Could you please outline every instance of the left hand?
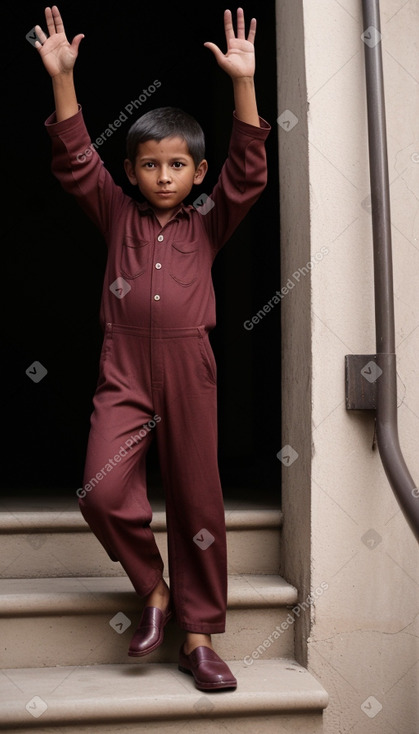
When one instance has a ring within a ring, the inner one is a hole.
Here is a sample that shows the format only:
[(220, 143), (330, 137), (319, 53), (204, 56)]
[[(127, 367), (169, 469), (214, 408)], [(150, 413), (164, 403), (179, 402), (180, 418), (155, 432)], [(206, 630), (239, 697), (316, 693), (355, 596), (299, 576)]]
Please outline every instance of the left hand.
[(237, 8), (237, 36), (235, 35), (232, 18), (232, 14), (230, 10), (225, 10), (224, 15), (224, 25), (227, 44), (227, 53), (224, 55), (216, 44), (209, 42), (203, 44), (212, 51), (220, 67), (233, 79), (246, 77), (253, 78), (255, 71), (255, 64), (254, 41), (256, 30), (256, 18), (251, 18), (248, 36), (246, 41), (245, 34), (245, 29), (244, 12), (242, 8)]

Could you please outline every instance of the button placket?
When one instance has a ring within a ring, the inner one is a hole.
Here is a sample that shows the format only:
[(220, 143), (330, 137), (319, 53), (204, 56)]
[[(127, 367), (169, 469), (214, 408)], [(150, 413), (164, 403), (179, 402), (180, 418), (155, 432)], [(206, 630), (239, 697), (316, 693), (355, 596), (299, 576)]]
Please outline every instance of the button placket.
[[(157, 242), (157, 243), (161, 243), (164, 241), (165, 237), (164, 235), (160, 233), (156, 238)], [(153, 302), (157, 302), (161, 300), (161, 295), (157, 293), (153, 295)], [(162, 268), (162, 263), (160, 262), (156, 262), (154, 266), (156, 270), (161, 270)]]

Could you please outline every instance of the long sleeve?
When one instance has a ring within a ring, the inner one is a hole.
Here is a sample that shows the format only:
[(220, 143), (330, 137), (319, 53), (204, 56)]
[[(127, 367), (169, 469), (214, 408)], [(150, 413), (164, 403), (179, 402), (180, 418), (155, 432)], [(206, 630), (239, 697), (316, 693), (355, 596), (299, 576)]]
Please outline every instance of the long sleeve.
[(270, 125), (260, 117), (261, 127), (252, 126), (239, 120), (233, 113), (233, 125), (228, 154), (215, 187), (210, 195), (213, 205), (201, 219), (216, 252), (222, 247), (259, 197), (266, 186), (267, 180), (267, 166), (265, 146), (265, 141), (271, 129)]
[(51, 168), (54, 175), (60, 182), (65, 191), (73, 195), (88, 216), (92, 219), (107, 240), (113, 218), (117, 216), (127, 197), (120, 187), (116, 185), (103, 163), (88, 134), (80, 107), (77, 114), (61, 122), (55, 122), (55, 112), (46, 120), (45, 125), (52, 142), (52, 161)]

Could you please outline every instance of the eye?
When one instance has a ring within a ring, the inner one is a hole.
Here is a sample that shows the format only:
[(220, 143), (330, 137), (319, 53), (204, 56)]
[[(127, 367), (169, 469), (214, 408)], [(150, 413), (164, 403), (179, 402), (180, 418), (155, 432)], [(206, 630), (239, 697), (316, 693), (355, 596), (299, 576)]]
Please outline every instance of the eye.
[(155, 164), (151, 161), (147, 161), (144, 165), (144, 167), (149, 169), (153, 168)]
[(185, 165), (184, 163), (179, 161), (174, 161), (172, 165), (177, 169), (179, 170), (180, 169)]

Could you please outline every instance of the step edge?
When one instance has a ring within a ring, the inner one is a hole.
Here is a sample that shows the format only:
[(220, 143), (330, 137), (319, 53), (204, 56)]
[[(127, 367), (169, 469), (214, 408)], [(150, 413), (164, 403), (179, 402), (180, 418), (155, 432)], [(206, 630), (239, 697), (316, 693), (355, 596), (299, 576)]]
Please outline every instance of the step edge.
[[(162, 694), (160, 702), (158, 696), (150, 694), (141, 697), (133, 694), (131, 700), (117, 698), (117, 708), (114, 701), (109, 696), (104, 699), (94, 696), (89, 700), (84, 699), (80, 710), (80, 698), (76, 696), (63, 698), (49, 703), (47, 711), (43, 717), (32, 722), (28, 722), (28, 714), (21, 701), (13, 700), (4, 705), (0, 703), (0, 718), (3, 723), (15, 726), (31, 726), (35, 731), (38, 726), (52, 727), (65, 721), (67, 726), (77, 722), (80, 725), (106, 722), (113, 723), (133, 721), (167, 721), (186, 718), (198, 719), (202, 717), (202, 712), (197, 704), (205, 694), (193, 688), (190, 692), (182, 694)], [(290, 663), (304, 673), (311, 686), (310, 689), (301, 687), (285, 691), (241, 691), (239, 686), (235, 692), (224, 692), (222, 697), (207, 699), (212, 703), (211, 718), (221, 718), (226, 715), (230, 717), (234, 716), (308, 712), (321, 713), (328, 705), (329, 695), (316, 678), (305, 668), (292, 659), (280, 658), (281, 664)], [(156, 663), (150, 665), (163, 667), (166, 674), (171, 676), (178, 669), (176, 664)], [(48, 669), (32, 669), (37, 680)], [(120, 666), (84, 666), (90, 668), (118, 667)], [(238, 661), (226, 661), (232, 667)], [(70, 671), (75, 666), (68, 666)], [(121, 668), (127, 666), (121, 663)]]
[[(82, 717), (77, 711), (79, 699), (68, 699), (63, 706), (55, 705), (55, 716), (53, 707), (49, 706), (50, 714), (48, 719), (43, 718), (38, 725), (43, 727), (62, 726), (63, 719), (68, 727), (75, 723), (89, 725), (105, 723), (114, 724), (125, 722), (136, 722), (167, 721), (197, 718), (201, 718), (202, 714), (198, 712), (194, 715), (191, 711), (190, 700), (185, 696), (183, 702), (179, 702), (173, 708), (165, 710), (159, 705), (159, 712), (153, 714), (152, 706), (156, 707), (156, 699), (150, 700), (148, 712), (143, 699), (134, 702), (125, 710), (119, 707), (117, 718), (115, 712), (115, 708), (109, 700), (106, 707), (102, 701), (89, 712), (88, 705), (84, 705)], [(270, 696), (265, 694), (251, 696), (247, 694), (234, 705), (224, 705), (215, 711), (211, 708), (211, 717), (216, 718), (240, 716), (252, 716), (274, 714), (320, 713), (327, 707), (328, 697), (319, 689), (317, 695), (313, 692), (310, 697), (296, 693), (294, 697), (279, 694)], [(28, 721), (28, 713), (25, 717), (20, 710), (3, 710), (0, 705), (0, 716), (3, 723), (14, 727), (31, 725), (35, 732), (37, 724)], [(174, 699), (167, 699), (171, 704)], [(226, 692), (224, 696), (231, 695)]]
[[(52, 511), (10, 512), (0, 512), (0, 534), (14, 534), (56, 532), (91, 532), (88, 525), (79, 511), (70, 510), (58, 514)], [(283, 522), (282, 510), (270, 510), (258, 509), (256, 510), (225, 510), (225, 515), (227, 530), (232, 530), (280, 528)], [(166, 516), (164, 511), (153, 512), (151, 527), (155, 532), (166, 532)]]
[[(139, 598), (134, 590), (126, 589), (113, 591), (87, 588), (83, 589), (83, 581), (88, 583), (98, 579), (105, 582), (115, 578), (119, 581), (124, 577), (72, 577), (60, 577), (72, 582), (79, 581), (81, 587), (79, 591), (24, 591), (24, 585), (27, 579), (8, 579), (0, 580), (0, 588), (6, 586), (8, 581), (18, 581), (22, 586), (22, 592), (2, 593), (2, 602), (0, 610), (0, 619), (12, 616), (27, 617), (65, 615), (71, 616), (75, 611), (80, 615), (85, 615), (117, 611), (121, 609), (139, 611)], [(239, 574), (230, 574), (227, 605), (229, 609), (255, 609), (280, 608), (294, 605), (298, 600), (298, 590), (279, 575)], [(56, 582), (56, 578), (39, 579), (41, 583), (47, 581)], [(252, 579), (260, 582), (252, 587)], [(233, 578), (238, 582), (231, 588)], [(239, 580), (244, 580), (241, 588)], [(266, 578), (266, 587), (262, 584)], [(30, 581), (38, 581), (38, 579), (30, 579)]]

